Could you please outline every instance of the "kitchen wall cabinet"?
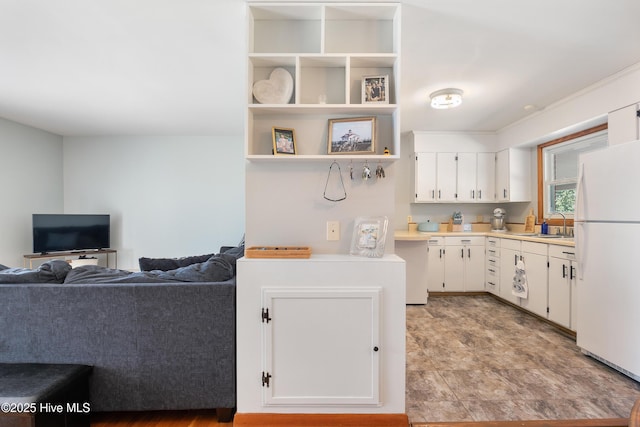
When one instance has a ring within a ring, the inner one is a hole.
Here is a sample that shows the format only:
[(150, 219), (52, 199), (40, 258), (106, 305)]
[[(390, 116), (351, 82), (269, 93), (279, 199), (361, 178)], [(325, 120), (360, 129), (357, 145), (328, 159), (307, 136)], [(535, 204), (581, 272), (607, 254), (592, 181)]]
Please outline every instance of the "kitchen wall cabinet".
[(421, 152), (416, 152), (413, 167), (414, 184), (412, 190), (412, 197), (414, 202), (437, 202), (444, 203), (463, 202), (467, 203), (480, 202), (491, 202), (495, 200), (495, 153), (457, 152), (439, 152), (435, 153)]
[(575, 249), (570, 247), (555, 245), (549, 245), (549, 298), (548, 302), (549, 310), (548, 317), (551, 321), (575, 331), (577, 319), (576, 299), (577, 295), (577, 264), (575, 256)]
[(481, 152), (483, 153), (477, 153), (477, 173), (475, 201), (480, 202), (494, 202), (496, 198), (496, 182), (495, 178), (496, 154), (491, 152), (492, 153)]
[(436, 153), (426, 152), (415, 153), (415, 160), (412, 164), (412, 171), (414, 179), (414, 185), (412, 189), (413, 198), (414, 202), (437, 202), (437, 162)]
[(510, 148), (498, 152), (496, 158), (496, 200), (499, 202), (518, 202), (531, 201), (531, 155), (528, 149)]
[(489, 292), (495, 295), (499, 295), (500, 277), (500, 239), (493, 237), (487, 237), (485, 243), (485, 254), (486, 258), (485, 263), (486, 268), (485, 275), (485, 289)]

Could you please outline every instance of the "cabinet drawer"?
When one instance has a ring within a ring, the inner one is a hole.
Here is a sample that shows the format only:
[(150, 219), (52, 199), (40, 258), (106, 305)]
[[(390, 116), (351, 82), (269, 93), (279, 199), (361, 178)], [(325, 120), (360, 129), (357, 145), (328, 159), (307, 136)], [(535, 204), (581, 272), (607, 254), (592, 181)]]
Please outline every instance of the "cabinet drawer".
[(510, 249), (518, 251), (522, 250), (521, 249), (521, 245), (522, 241), (513, 239), (501, 239), (501, 243), (500, 244), (502, 249)]
[(496, 267), (488, 266), (486, 270), (486, 278), (488, 282), (490, 280), (497, 284), (500, 276), (500, 271), (499, 267)]
[(542, 255), (547, 255), (548, 251), (548, 244), (544, 243), (538, 243), (526, 241), (522, 241), (521, 250), (524, 253), (530, 253)]
[(470, 237), (462, 236), (453, 236), (449, 237), (445, 237), (445, 245), (449, 246), (452, 245), (484, 246), (485, 242), (485, 238), (481, 236), (468, 236)]
[(428, 246), (444, 246), (445, 237), (432, 237), (427, 240)]
[(500, 248), (488, 247), (486, 249), (486, 253), (487, 257), (498, 258), (500, 257)]
[(562, 258), (572, 260), (576, 260), (575, 253), (575, 247), (555, 245), (549, 245), (549, 256), (551, 257)]
[(500, 240), (499, 238), (491, 237), (487, 237), (486, 240), (486, 246), (489, 247), (496, 247), (496, 248), (500, 247)]

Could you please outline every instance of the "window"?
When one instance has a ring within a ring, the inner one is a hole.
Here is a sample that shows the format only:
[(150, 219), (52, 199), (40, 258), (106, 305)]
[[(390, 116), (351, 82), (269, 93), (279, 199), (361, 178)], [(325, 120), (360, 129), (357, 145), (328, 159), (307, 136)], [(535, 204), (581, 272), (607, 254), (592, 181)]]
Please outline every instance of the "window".
[(573, 217), (575, 206), (576, 188), (578, 176), (578, 158), (581, 153), (601, 148), (607, 146), (607, 126), (606, 124), (539, 145), (538, 147), (539, 199), (538, 206), (540, 221), (544, 218), (549, 219), (551, 213), (560, 212), (570, 219)]

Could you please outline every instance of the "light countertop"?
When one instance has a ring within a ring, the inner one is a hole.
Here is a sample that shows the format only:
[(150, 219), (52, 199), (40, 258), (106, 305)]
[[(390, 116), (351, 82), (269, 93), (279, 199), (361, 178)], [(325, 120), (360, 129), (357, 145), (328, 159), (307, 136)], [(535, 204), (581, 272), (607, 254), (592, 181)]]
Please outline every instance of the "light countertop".
[(523, 235), (523, 233), (511, 232), (474, 231), (468, 232), (410, 232), (406, 230), (395, 230), (394, 235), (395, 241), (426, 241), (433, 237), (480, 236), (485, 236), (535, 242), (574, 247), (575, 243), (573, 238), (565, 238), (539, 237), (535, 235)]

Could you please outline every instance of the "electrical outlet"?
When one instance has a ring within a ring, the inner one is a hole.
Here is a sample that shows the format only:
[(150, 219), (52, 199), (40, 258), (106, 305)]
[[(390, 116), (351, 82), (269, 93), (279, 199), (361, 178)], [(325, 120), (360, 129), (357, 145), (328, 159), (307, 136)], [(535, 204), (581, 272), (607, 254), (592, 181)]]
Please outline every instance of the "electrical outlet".
[(335, 241), (340, 240), (340, 225), (339, 221), (327, 221), (326, 228), (326, 239), (329, 241)]

